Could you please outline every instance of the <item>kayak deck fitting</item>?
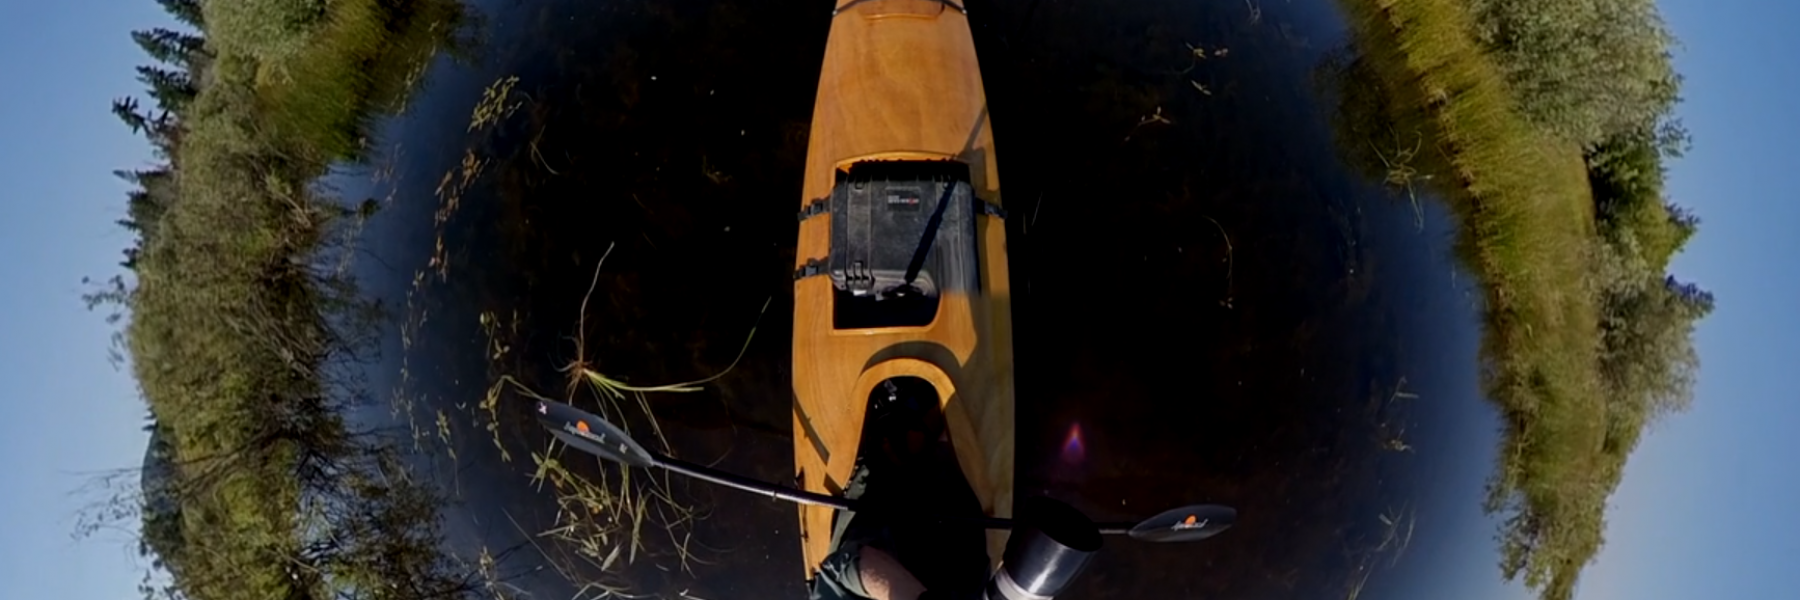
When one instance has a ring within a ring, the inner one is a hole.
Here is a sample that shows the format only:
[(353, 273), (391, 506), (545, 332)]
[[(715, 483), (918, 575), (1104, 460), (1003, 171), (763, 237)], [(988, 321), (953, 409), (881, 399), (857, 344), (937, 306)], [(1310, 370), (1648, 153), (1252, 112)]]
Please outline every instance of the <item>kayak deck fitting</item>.
[[(987, 517), (1010, 517), (1013, 509), (1014, 413), (1011, 314), (1004, 226), (986, 102), (967, 17), (958, 5), (942, 0), (839, 0), (830, 30), (810, 134), (797, 245), (793, 342), (794, 452), (797, 483), (806, 491), (842, 496), (853, 474), (870, 394), (886, 379), (917, 376), (935, 388), (959, 467)], [(830, 549), (834, 509), (803, 505), (799, 510), (803, 559), (809, 580)], [(986, 538), (989, 561), (998, 561), (1008, 533), (994, 530)]]

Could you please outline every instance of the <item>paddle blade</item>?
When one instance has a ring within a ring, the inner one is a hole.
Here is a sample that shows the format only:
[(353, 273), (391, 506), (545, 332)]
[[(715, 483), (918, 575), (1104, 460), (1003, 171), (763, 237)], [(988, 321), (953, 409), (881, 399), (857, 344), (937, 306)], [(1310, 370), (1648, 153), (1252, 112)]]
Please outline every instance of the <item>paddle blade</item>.
[(1217, 505), (1191, 505), (1164, 512), (1141, 522), (1128, 531), (1128, 535), (1133, 539), (1151, 542), (1186, 542), (1203, 540), (1229, 529), (1235, 521), (1237, 513), (1233, 508)]
[(592, 414), (561, 403), (540, 401), (537, 407), (539, 420), (552, 434), (572, 447), (589, 453), (604, 459), (635, 467), (652, 467), (658, 464), (655, 456), (632, 439), (617, 427)]

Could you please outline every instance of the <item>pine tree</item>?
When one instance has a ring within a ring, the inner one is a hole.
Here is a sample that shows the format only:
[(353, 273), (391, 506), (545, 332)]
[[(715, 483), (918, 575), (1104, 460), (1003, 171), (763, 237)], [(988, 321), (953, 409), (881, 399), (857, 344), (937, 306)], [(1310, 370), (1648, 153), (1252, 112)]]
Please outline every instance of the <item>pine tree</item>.
[(151, 66), (138, 66), (139, 81), (150, 87), (149, 94), (158, 102), (158, 106), (166, 111), (179, 113), (199, 93), (187, 72), (176, 70), (166, 70)]
[(131, 128), (134, 134), (142, 132), (149, 128), (150, 119), (147, 115), (138, 112), (138, 102), (136, 98), (125, 97), (116, 99), (112, 102), (111, 109), (114, 115)]
[(189, 65), (194, 56), (204, 51), (204, 38), (197, 36), (162, 28), (133, 31), (131, 36), (135, 43), (150, 56), (158, 61), (166, 64), (184, 66)]
[(158, 4), (162, 6), (168, 13), (178, 20), (197, 29), (204, 29), (204, 17), (202, 13), (200, 0), (157, 0)]

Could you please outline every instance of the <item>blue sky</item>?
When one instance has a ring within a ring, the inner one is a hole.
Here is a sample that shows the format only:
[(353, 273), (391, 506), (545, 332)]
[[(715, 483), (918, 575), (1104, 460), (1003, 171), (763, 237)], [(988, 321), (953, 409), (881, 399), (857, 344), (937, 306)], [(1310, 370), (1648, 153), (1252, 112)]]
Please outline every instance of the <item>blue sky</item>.
[(8, 393), (0, 412), (0, 525), (7, 541), (0, 545), (0, 581), (5, 581), (7, 598), (133, 599), (140, 570), (124, 533), (114, 532), (83, 543), (71, 539), (76, 510), (97, 496), (75, 493), (95, 472), (135, 465), (141, 458), (145, 439), (139, 431), (143, 410), (128, 374), (114, 369), (106, 358), (112, 328), (81, 304), (82, 276), (108, 277), (118, 272), (119, 253), (130, 239), (112, 223), (122, 217), (126, 185), (108, 175), (109, 170), (143, 164), (149, 159), (148, 148), (108, 114), (108, 99), (138, 91), (132, 68), (141, 61), (126, 32), (165, 20), (150, 0), (89, 1), (0, 1), (0, 75), (13, 84), (0, 98), (0, 177), (7, 195), (0, 203), (0, 376)]
[[(1688, 82), (1682, 115), (1697, 139), (1692, 153), (1674, 167), (1670, 188), (1677, 201), (1698, 211), (1706, 224), (1673, 268), (1718, 293), (1719, 308), (1698, 332), (1704, 366), (1696, 409), (1657, 428), (1633, 458), (1623, 487), (1614, 499), (1606, 549), (1584, 579), (1581, 599), (1800, 598), (1800, 469), (1800, 396), (1793, 389), (1800, 358), (1800, 270), (1789, 262), (1800, 255), (1800, 204), (1785, 183), (1800, 167), (1792, 149), (1800, 136), (1800, 118), (1789, 108), (1800, 84), (1800, 39), (1787, 30), (1800, 21), (1800, 3), (1663, 0), (1667, 17), (1686, 45), (1676, 59)], [(70, 538), (77, 509), (97, 497), (75, 492), (98, 471), (136, 465), (143, 449), (142, 407), (128, 376), (106, 360), (111, 327), (81, 306), (82, 276), (110, 277), (129, 237), (111, 223), (122, 216), (125, 185), (106, 173), (147, 163), (148, 148), (107, 114), (107, 99), (138, 92), (131, 68), (143, 60), (125, 32), (167, 22), (151, 1), (40, 2), (0, 1), (0, 74), (19, 85), (0, 96), (0, 177), (11, 197), (0, 202), (0, 371), (11, 397), (0, 411), (0, 522), (0, 575), (9, 597), (99, 599), (131, 597), (141, 569), (121, 532), (78, 543)]]
[(1794, 94), (1800, 91), (1800, 40), (1792, 32), (1800, 18), (1800, 4), (1785, 2), (1662, 0), (1665, 15), (1686, 46), (1677, 55), (1677, 67), (1687, 78), (1682, 116), (1695, 137), (1695, 147), (1671, 172), (1670, 190), (1677, 202), (1696, 209), (1703, 218), (1701, 232), (1672, 266), (1678, 276), (1699, 281), (1718, 295), (1717, 310), (1698, 330), (1702, 376), (1694, 409), (1657, 428), (1631, 459), (1623, 486), (1613, 499), (1607, 545), (1584, 579), (1581, 599), (1800, 598), (1800, 414), (1800, 266), (1800, 202), (1789, 178), (1800, 172), (1795, 144), (1800, 138), (1800, 115), (1794, 111)]

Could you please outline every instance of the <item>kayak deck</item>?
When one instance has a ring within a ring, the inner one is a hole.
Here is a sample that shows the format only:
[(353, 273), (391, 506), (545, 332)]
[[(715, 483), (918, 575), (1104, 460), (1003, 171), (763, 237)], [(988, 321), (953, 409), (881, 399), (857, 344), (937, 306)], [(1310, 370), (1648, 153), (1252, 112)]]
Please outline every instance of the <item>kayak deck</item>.
[[(1012, 511), (1014, 412), (1010, 298), (1003, 220), (983, 215), (973, 223), (978, 283), (974, 289), (944, 289), (928, 325), (840, 329), (834, 321), (835, 288), (831, 277), (805, 276), (795, 281), (794, 363), (795, 478), (804, 490), (841, 496), (853, 473), (870, 392), (885, 379), (912, 376), (935, 386), (959, 466), (987, 516), (1008, 517)], [(984, 92), (967, 19), (958, 9), (937, 0), (841, 0), (830, 31), (811, 130), (801, 208), (831, 196), (842, 171), (861, 161), (952, 160), (968, 165), (968, 183), (977, 199), (998, 207), (1000, 198)], [(829, 550), (834, 510), (823, 507), (800, 507), (802, 551), (809, 580)], [(831, 253), (832, 213), (806, 217), (799, 226), (796, 269)], [(988, 533), (989, 560), (998, 560), (1007, 533)]]

